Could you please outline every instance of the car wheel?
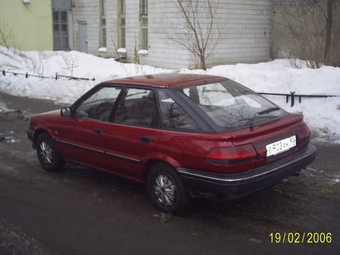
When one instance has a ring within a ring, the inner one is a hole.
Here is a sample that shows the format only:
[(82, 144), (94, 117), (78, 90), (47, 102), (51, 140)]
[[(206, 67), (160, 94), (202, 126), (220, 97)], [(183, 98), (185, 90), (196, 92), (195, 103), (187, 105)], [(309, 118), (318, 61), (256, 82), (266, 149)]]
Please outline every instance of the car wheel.
[(37, 155), (40, 162), (40, 163), (45, 170), (49, 171), (54, 172), (58, 171), (62, 169), (65, 163), (64, 159), (61, 157), (51, 137), (46, 133), (43, 133), (38, 136), (36, 145), (37, 147)]
[(148, 175), (147, 184), (149, 195), (156, 208), (161, 211), (167, 213), (179, 214), (183, 212), (188, 206), (190, 199), (190, 197), (181, 180), (171, 166), (162, 163), (158, 163), (152, 167)]

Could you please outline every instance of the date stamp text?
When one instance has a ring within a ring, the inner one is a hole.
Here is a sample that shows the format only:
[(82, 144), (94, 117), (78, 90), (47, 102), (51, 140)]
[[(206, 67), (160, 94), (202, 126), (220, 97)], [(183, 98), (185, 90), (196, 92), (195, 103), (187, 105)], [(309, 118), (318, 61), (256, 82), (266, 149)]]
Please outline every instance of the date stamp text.
[(273, 232), (269, 233), (270, 243), (277, 244), (285, 243), (294, 244), (300, 244), (304, 243), (309, 244), (328, 244), (332, 243), (332, 233), (328, 232), (282, 232), (284, 233), (278, 232)]

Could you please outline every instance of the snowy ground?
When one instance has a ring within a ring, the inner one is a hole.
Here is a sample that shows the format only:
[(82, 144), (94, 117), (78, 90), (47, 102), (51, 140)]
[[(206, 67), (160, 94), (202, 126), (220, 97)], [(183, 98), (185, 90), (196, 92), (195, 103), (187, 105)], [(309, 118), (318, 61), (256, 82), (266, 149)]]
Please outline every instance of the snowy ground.
[[(51, 78), (28, 77), (6, 73), (5, 76), (0, 72), (0, 91), (15, 95), (36, 98), (51, 99), (57, 102), (71, 104), (80, 96), (95, 85), (103, 81), (120, 77), (139, 75), (171, 72), (192, 73), (204, 73), (225, 76), (241, 83), (258, 92), (287, 93), (294, 91), (298, 94), (319, 95), (339, 95), (339, 97), (317, 98), (303, 98), (300, 104), (297, 98), (294, 107), (290, 107), (290, 102), (286, 104), (286, 98), (281, 96), (266, 96), (288, 112), (303, 112), (305, 120), (311, 129), (314, 137), (319, 140), (340, 143), (340, 68), (325, 66), (316, 70), (304, 68), (298, 69), (292, 68), (288, 60), (276, 60), (271, 62), (255, 64), (242, 64), (215, 66), (207, 71), (182, 69), (178, 70), (167, 70), (144, 65), (128, 64), (123, 64), (111, 59), (105, 59), (74, 51), (68, 53), (47, 51), (43, 52), (33, 52), (10, 50), (0, 46), (0, 71), (8, 71), (20, 73), (26, 73), (33, 75), (43, 75)], [(71, 75), (96, 80), (70, 80), (66, 78), (54, 79), (56, 72), (60, 75)], [(5, 111), (6, 107), (0, 103), (0, 111)]]

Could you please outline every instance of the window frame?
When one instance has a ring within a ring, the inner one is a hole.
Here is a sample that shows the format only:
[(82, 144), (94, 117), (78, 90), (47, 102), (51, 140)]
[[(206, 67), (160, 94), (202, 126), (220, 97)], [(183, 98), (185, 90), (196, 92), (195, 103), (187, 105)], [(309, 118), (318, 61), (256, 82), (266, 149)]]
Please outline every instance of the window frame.
[[(114, 124), (121, 125), (131, 126), (143, 128), (161, 129), (160, 120), (160, 109), (159, 109), (157, 93), (155, 88), (146, 86), (142, 86), (126, 85), (122, 91), (120, 97), (116, 100), (118, 101), (115, 106), (115, 107), (111, 116), (110, 122)], [(118, 110), (125, 102), (126, 97), (130, 89), (134, 89), (147, 90), (152, 91), (153, 95), (153, 100), (155, 109), (155, 113), (156, 117), (155, 124), (154, 126), (150, 125), (150, 126), (141, 125), (125, 123), (121, 123), (117, 121), (117, 116)]]
[(118, 23), (117, 21), (118, 26), (118, 30), (117, 28), (118, 34), (118, 48), (126, 48), (126, 17), (125, 8), (126, 8), (125, 4), (125, 0), (119, 0), (118, 3), (118, 9), (117, 7), (118, 16), (117, 14), (118, 19)]
[(148, 0), (140, 0), (140, 14), (143, 15), (148, 15)]
[[(215, 131), (206, 121), (206, 119), (204, 119), (198, 114), (196, 105), (192, 102), (192, 103), (184, 97), (179, 96), (176, 91), (171, 88), (157, 88), (155, 93), (157, 98), (158, 110), (160, 125), (161, 128), (165, 130), (177, 132), (196, 133), (202, 133), (215, 132)], [(163, 115), (161, 110), (160, 101), (158, 93), (159, 90), (164, 90), (168, 96), (172, 98), (175, 102), (177, 104), (183, 109), (196, 124), (197, 125), (197, 129), (181, 129), (177, 128), (165, 127), (163, 124)]]
[[(70, 50), (69, 41), (69, 22), (68, 11), (66, 10), (57, 10), (53, 9), (52, 11), (53, 21), (53, 49), (56, 50)], [(65, 16), (65, 22), (63, 22), (62, 17), (63, 13)], [(60, 42), (59, 43), (60, 47), (56, 47), (56, 41)], [(63, 30), (62, 29), (64, 26), (66, 29), (65, 34), (63, 34)], [(63, 47), (63, 43), (66, 43), (66, 47)], [(55, 14), (57, 14), (57, 19), (55, 19)], [(56, 25), (58, 29), (57, 31), (56, 29)]]
[(144, 50), (148, 50), (149, 49), (148, 40), (148, 0), (140, 0), (140, 49)]
[(107, 40), (106, 21), (106, 0), (99, 0), (99, 25), (100, 29), (99, 38), (99, 46), (100, 48), (105, 47), (107, 47)]

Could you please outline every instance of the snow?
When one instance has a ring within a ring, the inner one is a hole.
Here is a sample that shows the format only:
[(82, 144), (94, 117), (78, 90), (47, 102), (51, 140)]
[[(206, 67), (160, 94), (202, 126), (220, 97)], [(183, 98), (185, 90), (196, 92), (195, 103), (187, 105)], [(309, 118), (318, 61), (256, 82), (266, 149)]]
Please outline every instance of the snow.
[[(201, 73), (225, 76), (238, 82), (258, 92), (277, 93), (292, 93), (310, 95), (339, 95), (339, 97), (315, 98), (303, 98), (301, 103), (295, 97), (295, 104), (292, 108), (289, 100), (287, 104), (285, 96), (265, 96), (288, 112), (303, 112), (305, 121), (312, 131), (313, 137), (322, 141), (340, 143), (340, 68), (324, 66), (319, 69), (309, 69), (305, 67), (294, 69), (287, 59), (276, 60), (264, 63), (227, 65), (216, 66), (206, 71), (183, 69), (177, 70), (163, 69), (145, 65), (117, 63), (114, 59), (106, 59), (75, 51), (67, 52), (43, 51), (45, 52), (10, 50), (0, 46), (0, 91), (17, 96), (27, 96), (33, 98), (50, 99), (58, 103), (71, 104), (79, 97), (95, 85), (103, 81), (129, 76), (172, 72), (189, 73)], [(89, 78), (87, 80), (72, 80), (65, 78), (54, 79), (56, 75), (71, 75), (75, 77)], [(16, 75), (8, 73), (4, 77), (1, 71), (29, 74), (28, 79), (23, 75)], [(6, 107), (0, 103), (0, 111)], [(42, 76), (51, 78), (34, 77), (30, 75)]]
[(119, 53), (124, 53), (125, 55), (126, 51), (126, 48), (120, 48), (116, 51)]
[(98, 49), (98, 52), (105, 53), (107, 52), (107, 48), (106, 47), (102, 47)]
[(148, 50), (141, 49), (143, 50), (139, 50), (138, 53), (138, 54), (143, 55), (147, 55), (148, 54)]

